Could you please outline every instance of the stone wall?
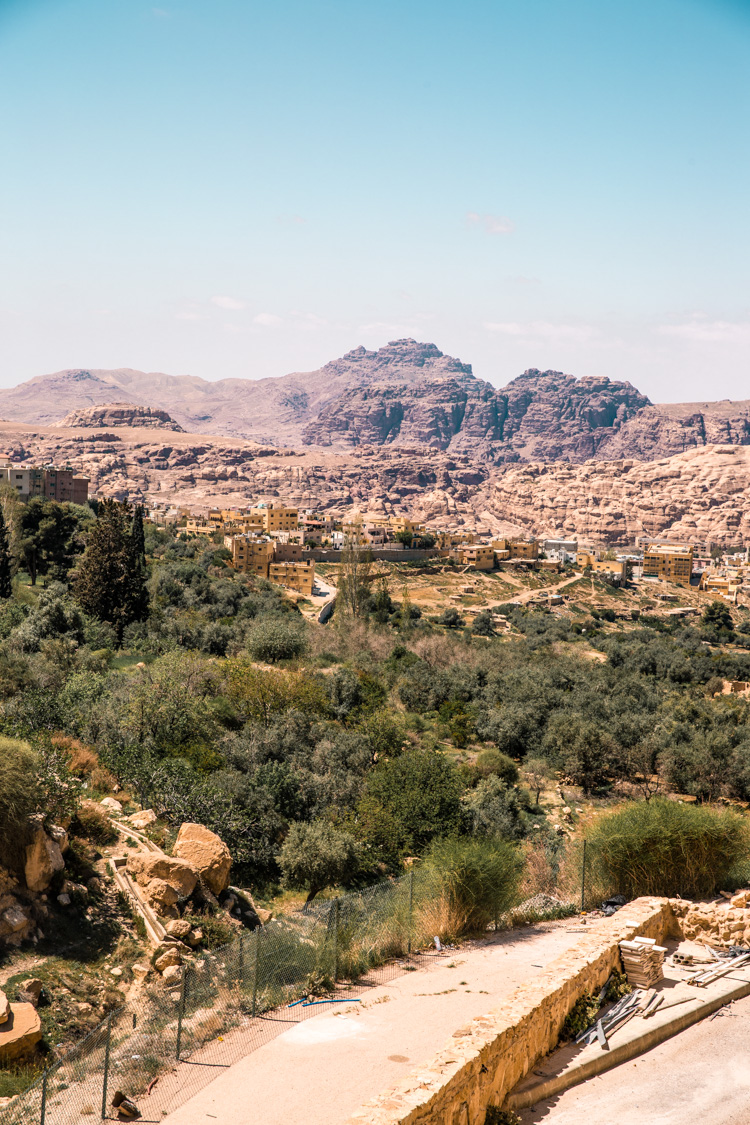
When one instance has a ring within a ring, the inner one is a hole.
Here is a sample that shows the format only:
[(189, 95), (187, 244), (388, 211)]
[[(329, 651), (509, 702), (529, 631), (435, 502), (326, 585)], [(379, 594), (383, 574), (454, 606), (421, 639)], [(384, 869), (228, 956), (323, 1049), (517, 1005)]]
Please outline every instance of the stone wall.
[(508, 1093), (529, 1072), (537, 1060), (555, 1047), (564, 1020), (580, 995), (600, 989), (613, 969), (620, 966), (618, 942), (641, 935), (660, 941), (677, 929), (669, 900), (644, 898), (632, 902), (612, 917), (595, 922), (575, 946), (549, 964), (544, 971), (515, 990), (497, 1008), (453, 1033), (452, 1040), (426, 1065), (400, 1081), (395, 1087), (367, 1103), (348, 1120), (350, 1125), (484, 1125), (487, 1106), (501, 1106)]

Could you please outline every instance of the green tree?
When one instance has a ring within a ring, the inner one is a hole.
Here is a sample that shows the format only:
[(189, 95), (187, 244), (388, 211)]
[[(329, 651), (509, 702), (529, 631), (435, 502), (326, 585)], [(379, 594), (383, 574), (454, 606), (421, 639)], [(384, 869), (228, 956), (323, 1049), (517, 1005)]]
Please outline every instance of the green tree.
[(307, 648), (307, 642), (301, 622), (297, 625), (283, 616), (264, 618), (253, 625), (248, 640), (248, 651), (255, 660), (273, 663), (286, 659), (291, 659), (301, 656)]
[(733, 621), (729, 608), (725, 603), (718, 601), (713, 601), (704, 610), (701, 620), (701, 627), (714, 630), (718, 632), (733, 632)]
[(441, 753), (415, 748), (377, 765), (367, 776), (364, 794), (357, 809), (360, 832), (367, 843), (381, 850), (391, 859), (399, 854), (412, 854), (421, 850), (436, 836), (452, 834), (460, 830), (462, 781), (455, 766)]
[(0, 506), (0, 599), (7, 599), (11, 597), (12, 593), (12, 581), (11, 558), (9, 549), (8, 536), (3, 512)]
[(118, 646), (122, 644), (123, 630), (132, 622), (145, 619), (148, 612), (148, 598), (145, 569), (136, 548), (132, 531), (132, 515), (130, 505), (112, 500), (105, 500), (100, 503), (96, 520), (89, 533), (87, 546), (73, 582), (74, 593), (79, 603), (86, 612), (100, 620), (109, 622), (115, 630)]
[(77, 516), (70, 506), (34, 497), (23, 507), (20, 517), (19, 549), (22, 562), (34, 586), (38, 577), (52, 573), (55, 578), (64, 578), (73, 563), (78, 547), (73, 538), (78, 527)]
[(134, 511), (132, 529), (133, 547), (136, 554), (145, 563), (146, 559), (144, 526), (143, 521), (143, 505), (136, 505)]
[(287, 886), (303, 888), (308, 891), (307, 902), (311, 902), (318, 893), (328, 887), (347, 882), (355, 875), (358, 865), (358, 852), (356, 840), (350, 833), (338, 829), (324, 821), (310, 823), (300, 822), (291, 825), (278, 858), (284, 881)]
[(372, 565), (372, 552), (365, 540), (360, 520), (355, 522), (347, 537), (341, 553), (339, 591), (338, 599), (344, 612), (354, 617), (365, 617), (370, 609), (370, 581)]

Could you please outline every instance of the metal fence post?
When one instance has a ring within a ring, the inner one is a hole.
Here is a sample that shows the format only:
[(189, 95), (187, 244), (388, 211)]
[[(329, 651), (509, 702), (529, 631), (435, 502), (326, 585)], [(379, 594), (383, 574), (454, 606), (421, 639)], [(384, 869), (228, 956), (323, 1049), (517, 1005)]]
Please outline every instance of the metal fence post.
[(582, 869), (581, 884), (581, 912), (585, 912), (585, 885), (586, 863), (586, 840), (584, 837), (583, 844)]
[(333, 903), (334, 924), (333, 929), (333, 978), (334, 984), (337, 980), (338, 974), (338, 940), (339, 918), (339, 898), (337, 897)]
[(412, 867), (409, 872), (409, 878), (408, 917), (408, 933), (407, 952), (409, 956), (412, 951), (412, 928), (413, 906), (413, 888), (414, 872)]
[(254, 966), (253, 967), (253, 983), (252, 1006), (252, 1017), (255, 1017), (256, 1013), (258, 974), (259, 954), (260, 936), (261, 930), (256, 928), (255, 933)]
[(108, 1076), (110, 1057), (111, 1029), (112, 1013), (109, 1013), (107, 1017), (104, 1066), (101, 1109), (101, 1119), (107, 1118), (107, 1098)]
[(245, 978), (244, 965), (244, 943), (245, 935), (241, 934), (239, 938), (238, 961), (238, 976), (241, 987), (243, 987)]
[(182, 1027), (184, 1014), (187, 976), (185, 966), (182, 967), (181, 986), (178, 1013), (177, 1035), (176, 1040), (176, 1058), (179, 1062), (181, 1051)]
[(42, 1084), (41, 1105), (40, 1125), (45, 1125), (47, 1093), (48, 1070), (46, 1065), (43, 1072)]

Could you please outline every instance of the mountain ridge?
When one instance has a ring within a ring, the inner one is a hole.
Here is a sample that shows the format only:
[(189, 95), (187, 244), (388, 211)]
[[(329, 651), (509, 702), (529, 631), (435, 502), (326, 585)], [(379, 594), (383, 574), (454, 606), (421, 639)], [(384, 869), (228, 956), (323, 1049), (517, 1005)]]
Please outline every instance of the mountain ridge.
[(186, 432), (241, 438), (279, 447), (306, 447), (344, 451), (363, 446), (438, 449), (500, 464), (527, 462), (606, 460), (631, 457), (648, 461), (709, 444), (750, 444), (750, 401), (655, 405), (629, 381), (614, 381), (605, 376), (574, 377), (563, 372), (530, 368), (501, 388), (475, 376), (471, 365), (441, 352), (435, 344), (406, 339), (394, 340), (373, 352), (361, 346), (315, 370), (256, 380), (232, 378), (212, 382), (195, 376), (136, 371), (130, 368), (100, 369), (75, 368), (40, 376), (0, 392), (0, 414), (8, 420), (43, 425), (60, 424), (64, 416), (84, 410), (125, 405), (166, 411)]

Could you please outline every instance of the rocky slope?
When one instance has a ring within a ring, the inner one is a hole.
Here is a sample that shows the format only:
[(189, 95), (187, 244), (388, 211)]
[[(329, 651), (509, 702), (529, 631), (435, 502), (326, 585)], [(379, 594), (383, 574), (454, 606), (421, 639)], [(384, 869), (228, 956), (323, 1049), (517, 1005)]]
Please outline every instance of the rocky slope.
[(745, 501), (750, 487), (750, 447), (709, 445), (655, 461), (590, 461), (584, 464), (536, 463), (502, 466), (443, 450), (418, 447), (361, 446), (346, 453), (316, 450), (277, 450), (244, 440), (129, 427), (101, 433), (89, 429), (27, 428), (0, 423), (0, 453), (16, 461), (68, 463), (91, 477), (91, 492), (131, 500), (183, 505), (198, 511), (217, 504), (244, 505), (257, 500), (281, 500), (305, 508), (321, 508), (339, 516), (356, 509), (386, 513), (410, 512), (438, 527), (480, 526), (491, 532), (576, 535), (580, 539), (626, 546), (637, 534), (664, 535), (730, 545), (750, 538), (750, 508)]
[(167, 429), (178, 432), (184, 432), (183, 428), (165, 411), (147, 406), (138, 406), (120, 403), (110, 403), (103, 406), (96, 406), (74, 410), (55, 425), (61, 428), (89, 428), (100, 429), (123, 426), (134, 427), (149, 427), (159, 429)]

